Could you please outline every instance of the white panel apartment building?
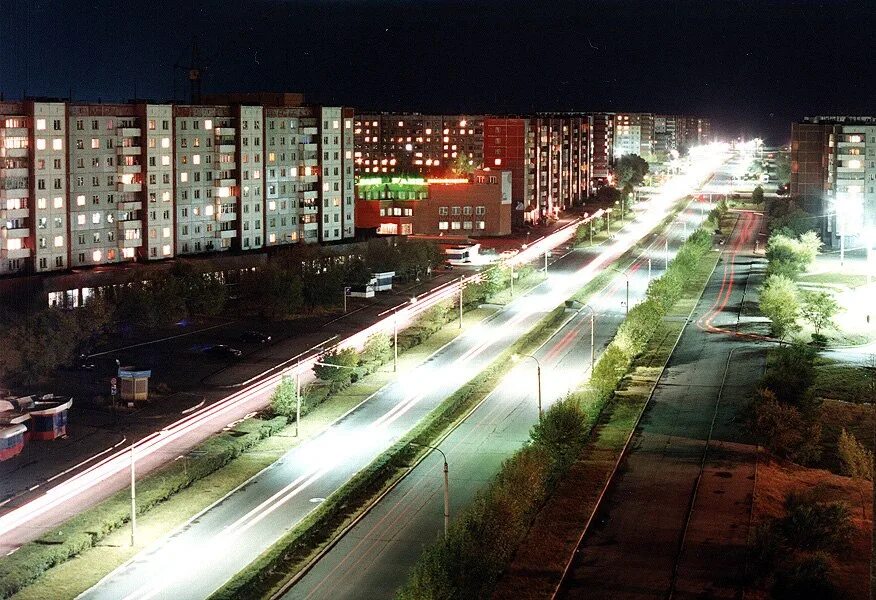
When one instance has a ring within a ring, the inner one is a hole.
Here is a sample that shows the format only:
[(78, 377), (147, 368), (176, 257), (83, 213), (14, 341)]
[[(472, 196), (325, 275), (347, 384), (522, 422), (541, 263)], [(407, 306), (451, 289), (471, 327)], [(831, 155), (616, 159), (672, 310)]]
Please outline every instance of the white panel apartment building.
[(145, 261), (228, 250), (254, 250), (270, 245), (340, 241), (354, 236), (352, 109), (302, 106), (301, 95), (262, 94), (229, 97), (228, 103), (203, 105), (131, 104), (83, 104), (33, 101), (0, 103), (0, 275), (51, 271), (136, 260)]

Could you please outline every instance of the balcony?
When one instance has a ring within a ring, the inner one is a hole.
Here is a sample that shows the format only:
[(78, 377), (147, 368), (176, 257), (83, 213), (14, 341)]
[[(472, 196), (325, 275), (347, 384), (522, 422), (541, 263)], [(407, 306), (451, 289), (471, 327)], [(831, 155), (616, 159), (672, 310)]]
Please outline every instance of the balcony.
[(236, 136), (236, 130), (231, 127), (217, 127), (213, 129), (216, 136)]
[(217, 179), (213, 179), (213, 188), (226, 187), (235, 187), (237, 184), (237, 180), (232, 178), (221, 178)]
[(0, 178), (26, 178), (28, 175), (28, 167), (16, 167), (10, 168), (0, 167)]
[(237, 167), (236, 162), (213, 162), (213, 169), (214, 173), (217, 172), (221, 172), (225, 171), (236, 170)]
[(311, 190), (313, 191), (306, 191), (302, 193), (303, 195), (304, 200), (313, 200), (318, 198), (319, 192), (315, 190)]
[(117, 172), (123, 174), (140, 174), (142, 171), (142, 165), (119, 165)]
[(142, 192), (142, 183), (122, 183), (120, 182), (116, 184), (116, 188), (117, 192), (123, 193), (127, 193)]
[(117, 203), (117, 209), (124, 212), (140, 210), (142, 209), (142, 201), (138, 200), (125, 200)]
[(117, 135), (121, 137), (141, 137), (141, 129), (132, 127), (117, 127), (116, 130)]
[(217, 237), (224, 239), (231, 239), (237, 237), (237, 231), (233, 229), (229, 230), (223, 230), (219, 231)]
[(28, 218), (30, 212), (28, 208), (24, 207), (25, 208), (11, 209), (4, 209), (0, 208), (0, 219), (9, 219), (7, 220), (17, 219)]
[(317, 231), (319, 227), (319, 223), (317, 222), (311, 222), (309, 223), (304, 223), (302, 226), (305, 232), (306, 231)]
[(142, 244), (142, 238), (135, 238), (133, 239), (121, 239), (119, 245), (122, 248), (139, 248)]
[(236, 150), (236, 145), (232, 143), (216, 143), (213, 148), (215, 153), (234, 153)]
[(4, 149), (0, 148), (0, 156), (12, 158), (24, 158), (28, 157), (29, 153), (29, 148), (8, 148)]
[(23, 239), (28, 237), (31, 231), (27, 228), (1, 228), (0, 232), (2, 232), (2, 237), (6, 239)]
[(12, 188), (4, 189), (0, 188), (0, 200), (15, 199), (20, 199), (29, 197), (29, 190), (23, 187), (10, 187)]
[(303, 144), (303, 150), (306, 152), (314, 152), (318, 151), (318, 144), (316, 143), (307, 143)]
[(0, 249), (0, 258), (12, 260), (13, 259), (23, 259), (31, 257), (31, 249), (27, 248), (22, 248), (20, 249)]
[(318, 133), (318, 128), (316, 127), (304, 127), (301, 129), (301, 133), (305, 135), (317, 135)]
[(139, 156), (141, 153), (141, 146), (118, 146), (116, 149), (118, 156)]
[(9, 128), (0, 128), (0, 132), (2, 132), (5, 137), (16, 137), (25, 138), (29, 136), (27, 127), (11, 127)]
[(120, 220), (116, 221), (118, 229), (122, 231), (138, 229), (140, 228), (142, 223), (140, 219), (129, 219), (127, 220)]
[(217, 221), (222, 222), (231, 222), (237, 220), (237, 213), (220, 212), (216, 214)]

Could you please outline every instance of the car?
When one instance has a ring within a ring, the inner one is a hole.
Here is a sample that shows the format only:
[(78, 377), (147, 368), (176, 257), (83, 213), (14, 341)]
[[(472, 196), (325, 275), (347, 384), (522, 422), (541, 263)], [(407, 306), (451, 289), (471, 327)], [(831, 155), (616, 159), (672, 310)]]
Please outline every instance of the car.
[(454, 269), (453, 265), (447, 262), (444, 262), (442, 268), (446, 271), (450, 271)]
[(88, 371), (96, 369), (96, 364), (92, 358), (87, 354), (83, 353), (78, 355), (74, 361), (72, 366), (74, 370), (83, 371)]
[(240, 337), (241, 341), (251, 343), (255, 343), (262, 344), (270, 342), (273, 338), (271, 336), (258, 331), (253, 330), (249, 330), (243, 332)]
[(233, 359), (242, 357), (242, 351), (236, 348), (234, 348), (225, 344), (217, 344), (212, 346), (211, 346), (205, 350), (205, 354), (219, 358)]

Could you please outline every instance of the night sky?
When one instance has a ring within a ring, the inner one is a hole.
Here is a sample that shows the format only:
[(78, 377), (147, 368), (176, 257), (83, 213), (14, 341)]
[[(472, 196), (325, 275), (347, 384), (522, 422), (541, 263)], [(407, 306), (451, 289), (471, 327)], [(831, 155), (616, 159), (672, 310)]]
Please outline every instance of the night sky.
[(132, 98), (186, 98), (188, 84), (175, 64), (188, 66), (195, 38), (205, 64), (204, 92), (264, 90), (302, 91), (313, 102), (343, 104), (365, 109), (435, 112), (527, 112), (539, 110), (615, 110), (693, 113), (711, 117), (722, 134), (761, 134), (776, 142), (788, 141), (791, 121), (809, 114), (876, 114), (875, 2), (789, 2), (704, 0), (700, 2), (621, 2), (485, 1), (479, 2), (407, 1), (164, 1), (99, 0), (69, 1), (3, 0), (0, 4), (0, 90), (8, 100), (26, 95), (110, 101)]

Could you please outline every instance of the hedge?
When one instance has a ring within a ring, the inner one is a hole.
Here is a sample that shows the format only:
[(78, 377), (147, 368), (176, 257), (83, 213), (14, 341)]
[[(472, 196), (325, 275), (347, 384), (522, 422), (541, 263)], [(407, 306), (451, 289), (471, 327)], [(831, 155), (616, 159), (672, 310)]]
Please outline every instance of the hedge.
[[(24, 545), (14, 553), (0, 560), (0, 598), (7, 598), (35, 581), (49, 569), (94, 546), (112, 532), (130, 521), (130, 497), (128, 489), (121, 491), (34, 541)], [(281, 430), (286, 424), (285, 418), (275, 418), (270, 420), (252, 419), (241, 422), (235, 429), (210, 439), (197, 447), (198, 458), (182, 462), (176, 461), (137, 482), (137, 514), (144, 514), (176, 493), (219, 469), (261, 440)]]

